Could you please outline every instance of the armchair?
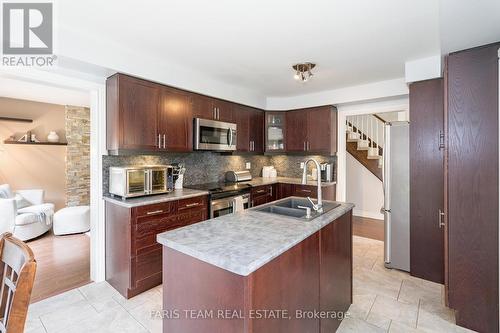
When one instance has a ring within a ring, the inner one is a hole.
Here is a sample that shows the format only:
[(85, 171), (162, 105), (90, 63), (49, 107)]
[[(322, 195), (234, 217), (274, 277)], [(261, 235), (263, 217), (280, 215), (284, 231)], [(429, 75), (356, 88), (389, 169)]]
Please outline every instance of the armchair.
[(52, 223), (54, 211), (54, 205), (50, 203), (43, 203), (44, 190), (20, 190), (12, 193), (8, 184), (0, 185), (0, 232), (12, 232), (18, 238), (24, 241), (37, 237), (48, 231), (52, 227)]

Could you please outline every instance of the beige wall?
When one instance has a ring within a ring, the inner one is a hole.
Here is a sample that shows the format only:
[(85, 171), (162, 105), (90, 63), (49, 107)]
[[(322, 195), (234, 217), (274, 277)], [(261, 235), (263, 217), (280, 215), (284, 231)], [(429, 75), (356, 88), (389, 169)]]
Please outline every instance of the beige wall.
[(2, 142), (13, 134), (18, 138), (28, 130), (32, 131), (40, 141), (45, 141), (49, 131), (54, 130), (59, 134), (61, 140), (65, 140), (65, 107), (61, 105), (50, 104), (5, 98), (0, 97), (0, 116), (33, 119), (33, 123), (25, 123), (0, 121), (0, 184), (9, 183), (15, 189), (26, 189), (39, 188), (45, 190), (45, 201), (54, 203), (57, 210), (65, 206), (65, 170), (66, 146), (20, 145), (6, 145)]

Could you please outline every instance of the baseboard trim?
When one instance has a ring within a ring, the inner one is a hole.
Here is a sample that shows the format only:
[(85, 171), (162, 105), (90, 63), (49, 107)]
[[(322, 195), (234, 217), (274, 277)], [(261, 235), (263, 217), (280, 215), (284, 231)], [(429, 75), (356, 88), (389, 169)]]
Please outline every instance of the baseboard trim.
[(376, 219), (380, 220), (384, 220), (384, 216), (382, 213), (378, 212), (366, 211), (355, 209), (353, 209), (353, 215), (356, 216), (360, 216), (360, 217)]

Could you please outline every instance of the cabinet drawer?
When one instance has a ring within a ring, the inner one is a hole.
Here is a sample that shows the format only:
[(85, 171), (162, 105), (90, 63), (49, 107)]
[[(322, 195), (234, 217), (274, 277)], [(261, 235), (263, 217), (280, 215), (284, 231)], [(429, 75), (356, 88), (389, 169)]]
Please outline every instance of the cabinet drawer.
[(180, 214), (178, 216), (179, 223), (182, 223), (182, 225), (188, 225), (196, 223), (203, 221), (207, 219), (207, 211), (206, 209), (202, 210), (198, 209), (199, 210), (187, 211), (186, 213)]
[(260, 186), (252, 189), (251, 192), (252, 197), (267, 196), (273, 196), (273, 185), (267, 185), (263, 186)]
[(154, 275), (162, 272), (162, 250), (163, 249), (159, 248), (149, 252), (132, 258), (132, 267), (133, 273), (132, 279), (134, 285), (145, 279)]
[(293, 194), (295, 196), (316, 198), (317, 196), (317, 189), (315, 186), (305, 185), (294, 185), (294, 189)]
[(166, 214), (174, 212), (175, 210), (176, 201), (171, 201), (173, 202), (168, 202), (156, 204), (137, 207), (135, 209), (135, 214), (137, 217), (148, 216), (153, 216), (162, 214)]
[(154, 216), (139, 218), (137, 224), (133, 228), (132, 255), (139, 255), (161, 247), (156, 240), (156, 235), (163, 232), (181, 227), (185, 225), (174, 215), (165, 215), (161, 216)]
[(178, 213), (182, 213), (187, 211), (196, 210), (201, 210), (206, 209), (207, 205), (207, 197), (205, 196), (197, 196), (199, 197), (195, 197), (181, 200), (178, 203), (178, 207), (177, 209)]

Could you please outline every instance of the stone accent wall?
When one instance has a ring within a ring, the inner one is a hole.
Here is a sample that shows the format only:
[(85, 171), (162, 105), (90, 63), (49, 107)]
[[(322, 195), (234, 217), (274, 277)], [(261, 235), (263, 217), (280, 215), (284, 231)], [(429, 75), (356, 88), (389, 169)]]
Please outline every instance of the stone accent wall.
[(65, 116), (66, 120), (66, 137), (68, 142), (66, 160), (66, 206), (90, 205), (90, 108), (71, 106), (66, 106)]

